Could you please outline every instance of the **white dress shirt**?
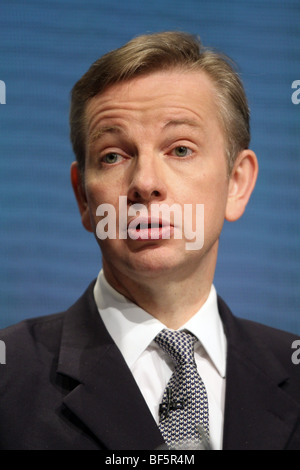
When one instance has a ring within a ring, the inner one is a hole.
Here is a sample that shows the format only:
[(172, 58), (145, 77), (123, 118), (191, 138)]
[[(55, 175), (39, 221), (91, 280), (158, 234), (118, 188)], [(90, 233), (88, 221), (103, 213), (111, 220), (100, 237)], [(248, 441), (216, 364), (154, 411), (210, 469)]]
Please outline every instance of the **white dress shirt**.
[[(101, 317), (109, 333), (118, 347), (135, 379), (156, 422), (159, 422), (159, 408), (165, 388), (173, 372), (174, 365), (170, 357), (153, 341), (155, 337), (165, 326), (161, 322), (116, 291), (106, 280), (101, 269), (94, 288), (94, 297)], [(210, 444), (213, 449), (218, 450), (222, 449), (224, 412), (226, 353), (226, 339), (218, 310), (216, 290), (212, 284), (210, 293), (206, 301), (199, 311), (184, 325), (179, 329), (187, 329), (197, 337), (199, 341), (195, 345), (195, 358), (198, 370), (207, 390), (209, 407)]]

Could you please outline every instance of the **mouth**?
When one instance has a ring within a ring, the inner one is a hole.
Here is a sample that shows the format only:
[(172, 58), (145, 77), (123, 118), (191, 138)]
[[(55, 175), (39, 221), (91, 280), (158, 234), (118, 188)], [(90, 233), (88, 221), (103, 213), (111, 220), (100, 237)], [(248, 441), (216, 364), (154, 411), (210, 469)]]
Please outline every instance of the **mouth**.
[(166, 226), (162, 224), (164, 223), (158, 222), (159, 223), (155, 222), (156, 223), (138, 223), (138, 225), (136, 227), (136, 231), (145, 230), (156, 229), (160, 228), (164, 226)]
[(127, 228), (127, 232), (130, 238), (134, 240), (153, 240), (170, 239), (173, 227), (169, 221), (159, 220), (156, 219), (154, 220), (150, 218), (136, 217), (130, 221)]

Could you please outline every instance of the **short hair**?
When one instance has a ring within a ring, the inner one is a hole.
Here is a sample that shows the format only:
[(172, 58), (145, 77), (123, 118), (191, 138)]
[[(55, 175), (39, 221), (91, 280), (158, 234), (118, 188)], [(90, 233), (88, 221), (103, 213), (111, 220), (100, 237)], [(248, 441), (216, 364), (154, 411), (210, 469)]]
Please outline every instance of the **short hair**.
[(104, 92), (111, 85), (130, 80), (138, 76), (150, 74), (159, 71), (174, 69), (190, 71), (202, 71), (212, 80), (216, 93), (219, 119), (223, 130), (226, 143), (226, 153), (229, 175), (232, 169), (235, 159), (241, 150), (248, 148), (250, 141), (250, 112), (245, 91), (234, 62), (227, 56), (212, 49), (204, 47), (198, 37), (184, 32), (171, 31), (138, 36), (123, 46), (107, 53), (94, 62), (88, 70), (74, 86), (71, 92), (70, 125), (70, 135), (73, 148), (80, 170), (84, 173), (86, 136), (85, 125), (85, 111), (88, 101), (93, 97)]

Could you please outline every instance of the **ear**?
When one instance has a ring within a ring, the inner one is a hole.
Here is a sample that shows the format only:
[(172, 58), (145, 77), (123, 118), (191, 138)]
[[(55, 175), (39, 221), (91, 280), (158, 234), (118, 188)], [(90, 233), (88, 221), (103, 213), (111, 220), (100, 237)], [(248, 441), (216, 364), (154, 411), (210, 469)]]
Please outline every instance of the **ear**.
[(258, 172), (258, 164), (256, 156), (254, 152), (248, 149), (247, 149), (240, 152), (236, 160), (230, 176), (228, 196), (225, 214), (225, 219), (230, 222), (238, 220), (243, 214), (256, 183)]
[(93, 231), (91, 224), (90, 216), (89, 207), (86, 195), (84, 182), (83, 179), (82, 174), (79, 169), (77, 161), (71, 164), (70, 177), (71, 175), (71, 181), (73, 189), (81, 216), (82, 223), (86, 230), (90, 232), (94, 232)]

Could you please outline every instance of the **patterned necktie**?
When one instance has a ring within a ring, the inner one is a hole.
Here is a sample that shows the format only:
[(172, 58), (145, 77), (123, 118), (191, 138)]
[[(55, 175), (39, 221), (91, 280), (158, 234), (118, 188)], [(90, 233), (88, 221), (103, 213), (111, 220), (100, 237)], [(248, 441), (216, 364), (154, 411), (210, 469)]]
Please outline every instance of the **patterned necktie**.
[(160, 408), (160, 418), (159, 427), (166, 443), (171, 448), (180, 448), (183, 446), (190, 446), (196, 443), (202, 445), (202, 449), (206, 447), (209, 439), (208, 399), (204, 384), (197, 370), (194, 355), (194, 343), (198, 340), (195, 336), (185, 331), (176, 331), (164, 329), (156, 336), (155, 340), (160, 347), (170, 356), (175, 363), (175, 369), (165, 390)]

